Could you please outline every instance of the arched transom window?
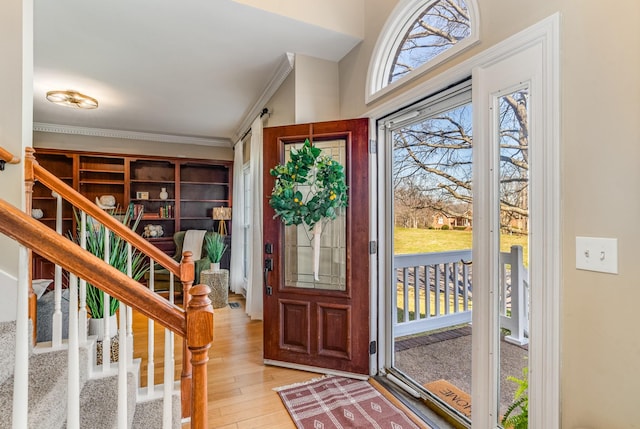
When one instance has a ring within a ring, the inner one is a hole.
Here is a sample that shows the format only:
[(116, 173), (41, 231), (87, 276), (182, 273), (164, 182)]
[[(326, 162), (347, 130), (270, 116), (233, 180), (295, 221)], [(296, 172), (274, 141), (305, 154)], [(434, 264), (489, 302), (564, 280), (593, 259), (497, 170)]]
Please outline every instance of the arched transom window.
[(478, 40), (476, 7), (475, 0), (405, 0), (400, 2), (389, 18), (381, 33), (373, 53), (369, 69), (367, 95), (367, 102), (420, 74), (458, 53)]

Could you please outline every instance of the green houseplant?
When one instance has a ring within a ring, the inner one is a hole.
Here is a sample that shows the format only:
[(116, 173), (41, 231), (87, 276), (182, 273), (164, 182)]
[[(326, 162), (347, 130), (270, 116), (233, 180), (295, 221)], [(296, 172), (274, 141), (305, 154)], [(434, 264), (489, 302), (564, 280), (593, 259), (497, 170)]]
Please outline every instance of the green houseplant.
[(221, 234), (214, 232), (215, 233), (205, 235), (205, 247), (208, 257), (212, 264), (211, 269), (214, 271), (218, 271), (220, 262), (228, 246), (224, 243), (224, 238)]
[[(106, 227), (87, 216), (86, 229), (86, 250), (104, 261), (105, 254), (105, 241)], [(109, 251), (109, 264), (123, 273), (127, 273), (127, 242), (116, 234), (110, 232), (108, 241)], [(104, 292), (88, 282), (86, 288), (86, 305), (91, 318), (96, 319), (104, 319)], [(149, 267), (144, 254), (133, 248), (131, 262), (132, 278), (137, 281), (148, 271)], [(141, 218), (142, 212), (134, 220), (131, 210), (127, 210), (124, 215), (117, 216), (116, 209), (107, 211), (121, 220), (122, 224), (135, 231)], [(109, 316), (114, 316), (119, 306), (118, 299), (110, 298)], [(75, 212), (78, 229), (78, 234), (72, 239), (80, 244), (80, 218), (79, 213)]]
[(528, 369), (526, 366), (523, 370), (523, 375), (521, 379), (513, 376), (508, 376), (507, 380), (514, 382), (518, 385), (516, 392), (514, 394), (514, 399), (508, 408), (501, 420), (501, 424), (506, 428), (513, 429), (528, 429)]

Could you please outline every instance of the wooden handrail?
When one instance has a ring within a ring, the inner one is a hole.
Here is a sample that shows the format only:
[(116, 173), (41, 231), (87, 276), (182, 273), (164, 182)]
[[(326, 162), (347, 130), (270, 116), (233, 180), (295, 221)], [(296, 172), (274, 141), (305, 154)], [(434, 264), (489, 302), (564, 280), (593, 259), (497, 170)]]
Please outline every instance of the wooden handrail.
[[(21, 211), (0, 198), (0, 232), (29, 248), (36, 249), (38, 253), (52, 262), (92, 284), (117, 299), (183, 337), (187, 338), (185, 311), (170, 303), (147, 288), (77, 245)], [(121, 225), (116, 221), (115, 226)], [(106, 219), (112, 218), (108, 214)]]
[(0, 147), (0, 161), (3, 161), (10, 164), (17, 164), (20, 162), (20, 158), (17, 157), (12, 154), (6, 150), (4, 148)]
[(99, 208), (92, 202), (41, 166), (34, 159), (33, 164), (34, 178), (58, 194), (74, 206), (83, 211), (104, 225), (110, 230), (129, 242), (136, 248), (144, 253), (180, 278), (180, 264), (138, 234), (133, 234), (131, 230), (105, 211)]

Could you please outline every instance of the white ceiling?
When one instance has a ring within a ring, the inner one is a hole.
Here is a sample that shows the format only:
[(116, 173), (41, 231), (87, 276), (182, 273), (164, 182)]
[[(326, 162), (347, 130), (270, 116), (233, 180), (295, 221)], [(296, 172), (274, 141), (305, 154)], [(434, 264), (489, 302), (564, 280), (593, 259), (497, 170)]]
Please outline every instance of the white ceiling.
[[(204, 138), (205, 144), (229, 143), (245, 130), (239, 130), (241, 123), (253, 110), (287, 52), (338, 61), (360, 41), (354, 36), (227, 0), (120, 0), (110, 1), (78, 0), (34, 0), (34, 122), (39, 123)], [(48, 102), (45, 97), (46, 91), (72, 89), (99, 99), (99, 109), (81, 110), (58, 106)]]

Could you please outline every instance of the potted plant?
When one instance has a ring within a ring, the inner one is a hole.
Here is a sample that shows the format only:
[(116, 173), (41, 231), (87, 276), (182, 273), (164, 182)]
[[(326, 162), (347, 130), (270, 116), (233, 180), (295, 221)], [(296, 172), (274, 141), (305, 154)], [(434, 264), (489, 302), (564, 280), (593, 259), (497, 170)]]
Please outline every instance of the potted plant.
[[(86, 304), (90, 318), (88, 323), (89, 327), (89, 335), (98, 335), (98, 340), (102, 340), (104, 321), (104, 292), (88, 282), (86, 288)], [(86, 224), (86, 250), (104, 261), (105, 254), (105, 238), (106, 230), (105, 226), (88, 217)], [(127, 273), (127, 242), (116, 234), (110, 232), (108, 241), (109, 249), (109, 264), (123, 273)], [(144, 254), (136, 249), (133, 249), (131, 262), (132, 278), (137, 281), (144, 275), (149, 268), (147, 260)], [(119, 307), (119, 301), (111, 296), (109, 309), (110, 325), (114, 329), (110, 329), (111, 337), (117, 333), (117, 321), (115, 315)], [(133, 220), (131, 229), (135, 231), (141, 218), (142, 212), (134, 220), (130, 209), (125, 214), (118, 217), (123, 224), (129, 227)], [(78, 244), (80, 241), (80, 226), (78, 226), (78, 234), (73, 238)], [(76, 211), (75, 215), (78, 225), (80, 225), (79, 215)], [(108, 212), (115, 217), (116, 209)]]
[(207, 234), (205, 237), (205, 248), (207, 252), (207, 256), (211, 262), (211, 271), (220, 271), (220, 262), (224, 253), (227, 249), (227, 246), (224, 241), (224, 237), (220, 234), (216, 232), (211, 233), (213, 234)]

